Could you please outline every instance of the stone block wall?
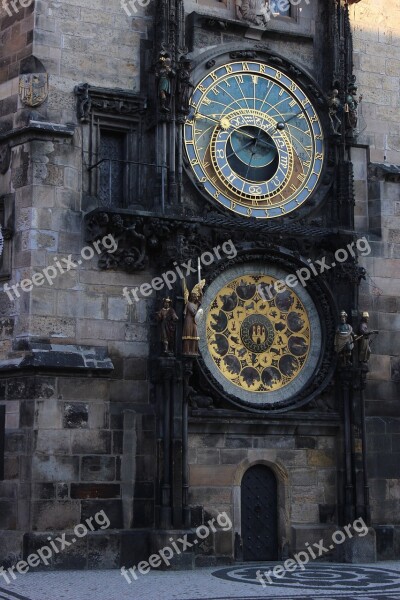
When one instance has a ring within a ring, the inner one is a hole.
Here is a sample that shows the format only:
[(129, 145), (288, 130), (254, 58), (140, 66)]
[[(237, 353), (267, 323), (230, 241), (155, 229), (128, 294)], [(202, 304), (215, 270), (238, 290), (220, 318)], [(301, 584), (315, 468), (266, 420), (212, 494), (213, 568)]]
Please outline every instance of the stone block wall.
[[(2, 37), (0, 85), (0, 129), (3, 134), (26, 126), (31, 129), (10, 138), (11, 152), (10, 169), (0, 179), (0, 194), (14, 205), (11, 286), (69, 257), (77, 267), (58, 275), (54, 282), (45, 281), (26, 292), (20, 289), (1, 295), (0, 361), (3, 367), (0, 401), (7, 408), (6, 427), (5, 481), (0, 483), (1, 563), (14, 564), (17, 558), (42, 545), (49, 532), (68, 531), (103, 508), (111, 522), (111, 530), (154, 526), (155, 421), (149, 398), (148, 368), (148, 308), (143, 300), (130, 306), (122, 295), (122, 287), (143, 283), (147, 276), (100, 271), (97, 254), (90, 260), (80, 255), (85, 246), (81, 175), (88, 162), (82, 151), (82, 130), (77, 118), (74, 88), (78, 83), (140, 91), (140, 47), (152, 23), (152, 14), (139, 6), (134, 18), (127, 15), (120, 2), (53, 2), (41, 0), (10, 18), (1, 11)], [(101, 553), (105, 556), (102, 566), (115, 566), (122, 541), (113, 534), (97, 532), (72, 551), (65, 564), (93, 566)], [(49, 98), (38, 108), (25, 107), (18, 96), (19, 73), (45, 70), (49, 75)], [(105, 372), (89, 358), (96, 355), (96, 347), (108, 364)], [(40, 376), (41, 359), (51, 361), (52, 376)], [(28, 361), (38, 373), (18, 371), (24, 360)], [(51, 123), (40, 130), (32, 121)], [(43, 352), (38, 360), (34, 352)]]
[[(397, 531), (393, 531), (393, 525), (398, 525), (400, 516), (400, 459), (399, 450), (400, 430), (399, 345), (400, 323), (399, 319), (400, 271), (400, 182), (396, 174), (400, 168), (400, 109), (399, 105), (400, 67), (400, 1), (365, 0), (350, 7), (350, 12), (354, 34), (354, 58), (359, 92), (363, 95), (359, 124), (360, 134), (357, 142), (365, 147), (351, 150), (355, 165), (356, 203), (356, 222), (360, 236), (367, 235), (373, 252), (361, 260), (367, 272), (367, 280), (361, 284), (361, 309), (369, 311), (371, 328), (380, 330), (379, 336), (374, 339), (366, 392), (369, 470), (371, 494), (372, 521), (376, 529), (378, 554), (379, 559), (399, 557)], [(389, 523), (391, 531), (385, 531)]]
[(315, 40), (316, 26), (324, 30), (323, 19), (319, 20), (318, 10), (314, 3), (304, 4), (296, 19), (292, 20), (277, 18), (272, 18), (265, 33), (261, 28), (254, 28), (247, 30), (243, 23), (236, 33), (238, 35), (232, 35), (232, 31), (225, 32), (223, 27), (215, 26), (205, 26), (202, 14), (213, 15), (217, 13), (219, 17), (230, 21), (235, 18), (234, 13), (234, 2), (229, 7), (219, 2), (213, 6), (212, 2), (196, 3), (186, 0), (185, 5), (185, 11), (188, 15), (187, 20), (187, 36), (190, 49), (195, 59), (202, 52), (223, 44), (228, 44), (234, 42), (241, 42), (245, 43), (257, 40), (261, 44), (274, 51), (280, 53), (286, 57), (300, 64), (312, 73), (316, 73), (317, 69), (314, 61), (315, 53)]
[[(95, 379), (73, 376), (25, 376), (2, 378), (1, 385), (7, 413), (5, 449), (5, 479), (0, 484), (0, 527), (3, 542), (0, 560), (13, 563), (14, 554), (23, 552), (21, 544), (24, 532), (27, 548), (41, 547), (45, 532), (70, 531), (78, 524), (104, 510), (110, 522), (110, 530), (154, 526), (154, 492), (155, 420), (145, 394), (140, 390), (139, 377), (146, 378), (146, 366), (143, 360), (130, 358), (130, 373)], [(124, 445), (124, 434), (130, 435), (134, 431), (135, 442), (130, 455)], [(128, 431), (123, 417), (128, 413), (136, 416)], [(126, 485), (131, 492), (126, 505), (125, 499)], [(66, 564), (73, 566), (66, 555)], [(111, 551), (105, 541), (106, 551)], [(135, 499), (132, 492), (135, 484)], [(136, 380), (131, 379), (134, 371)]]
[(319, 428), (306, 427), (298, 433), (283, 426), (260, 425), (256, 429), (250, 425), (230, 425), (227, 432), (221, 426), (218, 432), (199, 434), (200, 424), (196, 425), (189, 438), (190, 490), (190, 503), (192, 507), (200, 506), (208, 515), (215, 516), (225, 511), (233, 521), (233, 528), (227, 541), (228, 556), (234, 557), (235, 534), (243, 535), (240, 512), (240, 488), (242, 476), (247, 469), (256, 464), (265, 464), (273, 470), (278, 483), (278, 528), (279, 550), (282, 555), (286, 546), (291, 554), (301, 549), (301, 530), (322, 532), (338, 521), (334, 507), (337, 502), (337, 469), (341, 454), (341, 443), (334, 425), (330, 428), (320, 424)]
[[(0, 8), (1, 32), (2, 43), (1, 54), (0, 83), (8, 82), (14, 79), (19, 73), (21, 60), (25, 59), (31, 55), (33, 44), (34, 20), (34, 2), (31, 2), (29, 6), (24, 7), (16, 2), (16, 10), (11, 6), (9, 2), (4, 2)], [(10, 86), (6, 86), (1, 89), (10, 92), (2, 96), (9, 102), (13, 102), (10, 98), (11, 94), (11, 90)]]

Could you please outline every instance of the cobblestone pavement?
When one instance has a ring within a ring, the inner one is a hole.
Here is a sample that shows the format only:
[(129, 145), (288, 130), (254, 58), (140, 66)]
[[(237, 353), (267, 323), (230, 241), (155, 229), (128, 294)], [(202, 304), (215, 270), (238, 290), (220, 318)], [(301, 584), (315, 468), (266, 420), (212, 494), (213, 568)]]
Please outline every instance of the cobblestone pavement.
[(12, 584), (0, 584), (0, 600), (123, 600), (127, 599), (154, 600), (256, 600), (260, 598), (287, 600), (340, 600), (344, 599), (365, 600), (400, 600), (400, 562), (386, 562), (370, 565), (326, 564), (307, 565), (305, 570), (287, 574), (277, 583), (269, 584), (264, 588), (256, 579), (256, 570), (267, 571), (273, 567), (273, 563), (244, 564), (221, 568), (198, 569), (194, 571), (175, 571), (152, 572), (128, 584), (118, 570), (44, 572), (29, 573), (18, 577)]

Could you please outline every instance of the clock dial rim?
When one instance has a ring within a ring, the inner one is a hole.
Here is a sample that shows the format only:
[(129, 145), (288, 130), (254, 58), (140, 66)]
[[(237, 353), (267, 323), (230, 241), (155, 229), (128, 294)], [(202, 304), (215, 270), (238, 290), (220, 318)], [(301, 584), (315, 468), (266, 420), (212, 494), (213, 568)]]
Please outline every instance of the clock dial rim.
[(294, 294), (298, 296), (306, 310), (310, 324), (310, 345), (307, 359), (300, 373), (292, 382), (276, 391), (260, 392), (249, 392), (229, 383), (216, 366), (208, 347), (206, 332), (208, 318), (209, 306), (217, 295), (229, 282), (246, 275), (265, 275), (284, 280), (290, 272), (272, 263), (260, 263), (249, 260), (233, 267), (227, 268), (212, 281), (206, 290), (203, 300), (203, 306), (206, 316), (199, 328), (199, 334), (200, 338), (199, 345), (202, 360), (211, 376), (233, 401), (240, 405), (257, 410), (279, 408), (282, 402), (295, 404), (296, 397), (311, 381), (318, 368), (323, 348), (323, 325), (313, 298), (302, 285), (293, 289)]
[[(247, 62), (261, 64), (272, 69), (276, 72), (280, 71), (285, 80), (293, 82), (308, 101), (314, 114), (316, 115), (323, 146), (323, 157), (322, 164), (319, 170), (315, 186), (311, 187), (312, 191), (299, 205), (282, 211), (276, 208), (267, 215), (254, 214), (256, 209), (248, 210), (231, 210), (232, 200), (222, 203), (215, 200), (215, 195), (206, 190), (206, 180), (197, 177), (190, 165), (190, 160), (185, 160), (185, 170), (192, 182), (203, 197), (212, 205), (213, 209), (226, 214), (234, 214), (239, 217), (254, 216), (260, 220), (270, 221), (276, 218), (286, 219), (286, 214), (292, 213), (291, 217), (303, 218), (315, 209), (316, 203), (320, 204), (326, 196), (332, 184), (330, 176), (332, 169), (327, 159), (329, 152), (329, 138), (326, 134), (328, 124), (326, 115), (319, 110), (327, 102), (314, 79), (301, 67), (279, 55), (272, 55), (265, 51), (259, 50), (248, 50), (227, 51), (223, 55), (211, 51), (206, 53), (206, 57), (214, 56), (215, 60), (205, 62), (206, 58), (200, 58), (193, 72), (195, 80), (201, 83), (207, 76), (228, 64)], [(204, 72), (204, 66), (208, 70), (205, 76)], [(232, 49), (236, 47), (232, 44)]]

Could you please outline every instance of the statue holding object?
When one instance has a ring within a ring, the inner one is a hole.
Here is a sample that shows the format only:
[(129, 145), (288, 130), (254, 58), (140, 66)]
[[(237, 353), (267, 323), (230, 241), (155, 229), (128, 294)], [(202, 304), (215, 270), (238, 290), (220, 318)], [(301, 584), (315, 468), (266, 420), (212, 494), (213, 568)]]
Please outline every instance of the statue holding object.
[(368, 328), (369, 314), (368, 312), (363, 312), (362, 317), (358, 331), (359, 335), (357, 339), (359, 342), (359, 361), (362, 363), (367, 364), (370, 358), (371, 354), (371, 343), (370, 336), (379, 334), (379, 330), (371, 330)]
[(164, 53), (161, 53), (158, 59), (158, 63), (156, 69), (156, 77), (158, 81), (158, 96), (161, 112), (170, 112), (170, 107), (172, 92), (172, 81), (175, 76), (175, 72), (172, 67), (172, 62), (170, 56)]
[(335, 336), (334, 347), (336, 353), (338, 354), (341, 366), (350, 366), (352, 363), (352, 354), (354, 347), (355, 336), (351, 325), (347, 323), (347, 313), (343, 310), (340, 314), (340, 323), (337, 327)]
[(342, 104), (339, 98), (339, 93), (338, 89), (333, 89), (329, 98), (328, 97), (329, 114), (329, 118), (331, 123), (332, 133), (335, 135), (340, 135), (342, 121), (340, 117), (342, 113)]
[(194, 87), (190, 80), (191, 76), (191, 60), (184, 58), (182, 58), (179, 63), (178, 67), (177, 78), (177, 87), (178, 109), (179, 112), (185, 115), (189, 114), (190, 96), (191, 92)]
[(183, 343), (182, 354), (185, 356), (199, 356), (198, 345), (199, 340), (198, 331), (198, 325), (201, 321), (204, 314), (201, 308), (201, 304), (203, 296), (203, 289), (205, 285), (205, 280), (201, 280), (193, 289), (190, 294), (184, 282), (184, 296), (185, 300), (184, 319), (183, 332), (182, 339)]

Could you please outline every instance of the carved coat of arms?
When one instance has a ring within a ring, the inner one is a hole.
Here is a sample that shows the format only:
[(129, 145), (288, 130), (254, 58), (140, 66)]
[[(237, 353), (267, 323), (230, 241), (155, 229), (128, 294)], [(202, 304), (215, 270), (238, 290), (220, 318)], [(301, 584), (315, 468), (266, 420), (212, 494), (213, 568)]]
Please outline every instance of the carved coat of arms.
[(22, 103), (27, 106), (33, 107), (38, 106), (46, 100), (48, 95), (48, 73), (40, 73), (38, 74), (25, 74), (20, 76), (19, 83), (19, 95)]

